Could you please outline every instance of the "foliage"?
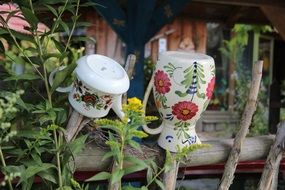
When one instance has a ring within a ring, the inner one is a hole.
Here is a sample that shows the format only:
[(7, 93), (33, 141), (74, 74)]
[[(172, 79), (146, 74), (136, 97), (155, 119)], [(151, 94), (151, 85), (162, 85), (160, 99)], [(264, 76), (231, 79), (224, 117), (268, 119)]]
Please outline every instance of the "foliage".
[[(160, 168), (152, 157), (146, 160), (139, 159), (133, 155), (127, 155), (124, 153), (126, 148), (131, 147), (139, 151), (142, 151), (138, 142), (137, 141), (147, 136), (147, 134), (140, 130), (140, 126), (158, 118), (151, 116), (144, 116), (143, 106), (140, 100), (136, 98), (128, 99), (128, 104), (123, 106), (123, 110), (125, 114), (124, 120), (120, 121), (118, 120), (102, 119), (97, 120), (96, 122), (101, 128), (109, 130), (109, 138), (106, 142), (110, 149), (104, 156), (103, 160), (110, 158), (114, 160), (112, 172), (101, 172), (86, 181), (92, 181), (109, 180), (110, 185), (119, 184), (119, 189), (136, 189), (129, 184), (122, 187), (121, 181), (123, 176), (134, 172), (146, 169), (147, 171), (147, 184), (138, 189), (147, 189), (153, 182), (161, 188), (159, 189), (166, 189), (158, 176), (164, 172), (171, 170), (172, 161), (183, 162), (184, 158), (188, 156), (189, 153), (197, 149), (202, 148), (209, 147), (209, 145), (201, 144), (189, 146), (178, 150), (178, 153), (173, 155), (168, 151), (166, 153), (166, 157), (164, 167)], [(114, 132), (119, 137), (115, 138)]]
[[(232, 30), (234, 34), (230, 40), (225, 40), (223, 47), (219, 49), (225, 56), (231, 60), (231, 64), (235, 64), (236, 71), (234, 76), (230, 77), (234, 77), (236, 85), (235, 104), (235, 109), (241, 117), (244, 108), (247, 100), (245, 97), (247, 97), (249, 92), (251, 78), (248, 77), (252, 75), (248, 70), (244, 68), (241, 62), (244, 49), (248, 42), (249, 32), (261, 33), (273, 31), (270, 26), (244, 25), (242, 24), (236, 24)], [(267, 124), (266, 117), (264, 117), (265, 112), (264, 111), (267, 105), (266, 94), (265, 87), (261, 83), (261, 88), (259, 92), (257, 108), (253, 117), (253, 118), (250, 130), (250, 135), (267, 134)]]
[(1, 182), (0, 186), (5, 186), (7, 182), (10, 189), (12, 188), (12, 184), (11, 182), (14, 178), (19, 176), (20, 174), (21, 173), (9, 171), (6, 164), (6, 161), (3, 154), (3, 149), (9, 149), (10, 147), (5, 144), (10, 141), (17, 133), (16, 131), (12, 129), (11, 122), (12, 119), (14, 119), (15, 115), (18, 110), (15, 106), (17, 102), (17, 100), (23, 92), (19, 91), (15, 93), (5, 92), (1, 92), (0, 95), (0, 157), (2, 165), (2, 167), (1, 172), (2, 170), (5, 177), (4, 176), (4, 181)]
[[(76, 65), (75, 62), (82, 53), (83, 49), (76, 50), (71, 47), (74, 32), (77, 27), (83, 27), (88, 25), (79, 21), (79, 6), (91, 6), (90, 2), (80, 3), (80, 0), (29, 0), (25, 1), (15, 0), (11, 3), (17, 3), (17, 9), (13, 11), (0, 13), (0, 32), (1, 36), (0, 45), (0, 54), (3, 59), (0, 59), (0, 66), (6, 71), (0, 75), (1, 81), (5, 81), (5, 89), (16, 93), (6, 92), (2, 91), (0, 100), (1, 106), (0, 112), (1, 132), (1, 149), (0, 155), (2, 163), (1, 171), (7, 176), (5, 179), (10, 190), (14, 188), (10, 182), (16, 175), (18, 180), (17, 186), (19, 186), (24, 190), (33, 189), (35, 175), (41, 178), (46, 189), (84, 189), (87, 187), (82, 187), (71, 177), (74, 171), (73, 162), (73, 157), (82, 150), (87, 137), (83, 135), (69, 143), (65, 142), (62, 134), (64, 131), (63, 127), (66, 122), (68, 106), (66, 100), (66, 96), (59, 96), (55, 90), (58, 86), (68, 82), (72, 77), (72, 73)], [(30, 25), (23, 28), (25, 33), (21, 33), (9, 27), (9, 20), (15, 17), (25, 20)], [(49, 87), (48, 80), (48, 76), (51, 70), (60, 66), (67, 66), (63, 70), (56, 75), (53, 85)], [(14, 64), (23, 66), (23, 73), (17, 73), (13, 68)], [(44, 22), (47, 26), (44, 31), (39, 31), (40, 20)], [(59, 32), (67, 34), (65, 43), (59, 36)], [(25, 92), (19, 97), (18, 89), (25, 89)], [(6, 41), (9, 47), (6, 52), (3, 47)], [(69, 15), (69, 23), (64, 20), (64, 15)], [(4, 14), (8, 15), (7, 17), (1, 16)], [(44, 14), (50, 15), (47, 18)]]
[(145, 88), (144, 86), (145, 90), (147, 86), (152, 76), (152, 75), (155, 65), (151, 59), (150, 57), (146, 58), (144, 60), (144, 79), (145, 81), (144, 80)]
[[(263, 84), (262, 82), (261, 85), (258, 96), (256, 110), (253, 116), (252, 122), (249, 131), (249, 135), (255, 136), (258, 135), (262, 134), (266, 134), (268, 133), (267, 120), (265, 114), (267, 113), (265, 112), (267, 105), (268, 107), (267, 102), (266, 89)], [(247, 97), (249, 93), (250, 83), (251, 79), (250, 76), (251, 76), (250, 72), (245, 70), (240, 64), (237, 68), (237, 72), (236, 87), (237, 91), (236, 98), (235, 110), (241, 115), (243, 113), (247, 100), (246, 96)]]

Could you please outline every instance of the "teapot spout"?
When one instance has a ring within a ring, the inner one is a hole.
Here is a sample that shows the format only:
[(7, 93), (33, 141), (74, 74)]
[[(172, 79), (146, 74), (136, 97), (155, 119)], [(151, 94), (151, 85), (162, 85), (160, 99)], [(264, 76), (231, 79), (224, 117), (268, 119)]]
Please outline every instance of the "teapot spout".
[(118, 95), (120, 96), (115, 96), (113, 100), (113, 103), (112, 108), (116, 114), (121, 120), (123, 119), (125, 115), (123, 111), (122, 110), (122, 95)]

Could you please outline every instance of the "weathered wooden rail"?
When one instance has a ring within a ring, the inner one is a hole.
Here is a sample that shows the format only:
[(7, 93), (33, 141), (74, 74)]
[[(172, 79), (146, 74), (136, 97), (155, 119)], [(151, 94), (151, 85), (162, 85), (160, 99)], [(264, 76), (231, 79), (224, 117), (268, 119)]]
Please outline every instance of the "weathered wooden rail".
[[(233, 139), (217, 139), (203, 142), (211, 145), (211, 147), (197, 150), (189, 154), (189, 158), (185, 160), (185, 165), (181, 164), (181, 167), (200, 166), (222, 163), (224, 163), (227, 159), (233, 143)], [(107, 150), (97, 147), (93, 144), (89, 144), (81, 154), (75, 158), (75, 165), (77, 171), (100, 171), (109, 170), (111, 165), (111, 160), (106, 160), (102, 161), (102, 159)], [(266, 159), (270, 149), (275, 137), (274, 135), (268, 135), (266, 136), (250, 137), (246, 138), (242, 148), (240, 157), (240, 161), (250, 161)], [(151, 148), (146, 146), (142, 146), (142, 153), (132, 149), (128, 149), (125, 153), (139, 156), (137, 157), (144, 159), (148, 159), (152, 157), (156, 158), (159, 163), (157, 164), (163, 164), (164, 151), (158, 147)]]

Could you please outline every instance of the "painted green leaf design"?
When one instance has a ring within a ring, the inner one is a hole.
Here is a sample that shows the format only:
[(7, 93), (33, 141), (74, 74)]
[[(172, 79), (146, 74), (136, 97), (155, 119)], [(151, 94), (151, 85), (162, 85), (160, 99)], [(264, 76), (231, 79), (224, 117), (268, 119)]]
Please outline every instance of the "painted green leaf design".
[(180, 97), (184, 97), (188, 95), (185, 91), (184, 93), (180, 91), (175, 91), (176, 94)]

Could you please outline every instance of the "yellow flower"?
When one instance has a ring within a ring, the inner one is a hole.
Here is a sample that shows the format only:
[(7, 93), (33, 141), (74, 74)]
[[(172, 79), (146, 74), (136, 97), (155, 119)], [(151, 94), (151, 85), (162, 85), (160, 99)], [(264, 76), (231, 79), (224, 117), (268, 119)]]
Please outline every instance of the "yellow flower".
[(116, 126), (118, 127), (123, 125), (123, 124), (122, 122), (118, 120), (104, 119), (99, 119), (95, 121), (99, 126)]
[(128, 103), (127, 105), (123, 105), (123, 110), (136, 112), (139, 113), (144, 113), (142, 101), (139, 99), (135, 97), (131, 98), (128, 99)]
[(148, 122), (158, 120), (158, 117), (154, 116), (146, 116), (145, 118), (146, 122)]
[(129, 105), (138, 106), (142, 106), (142, 101), (139, 99), (135, 97), (131, 98), (130, 99), (129, 97), (128, 102)]

